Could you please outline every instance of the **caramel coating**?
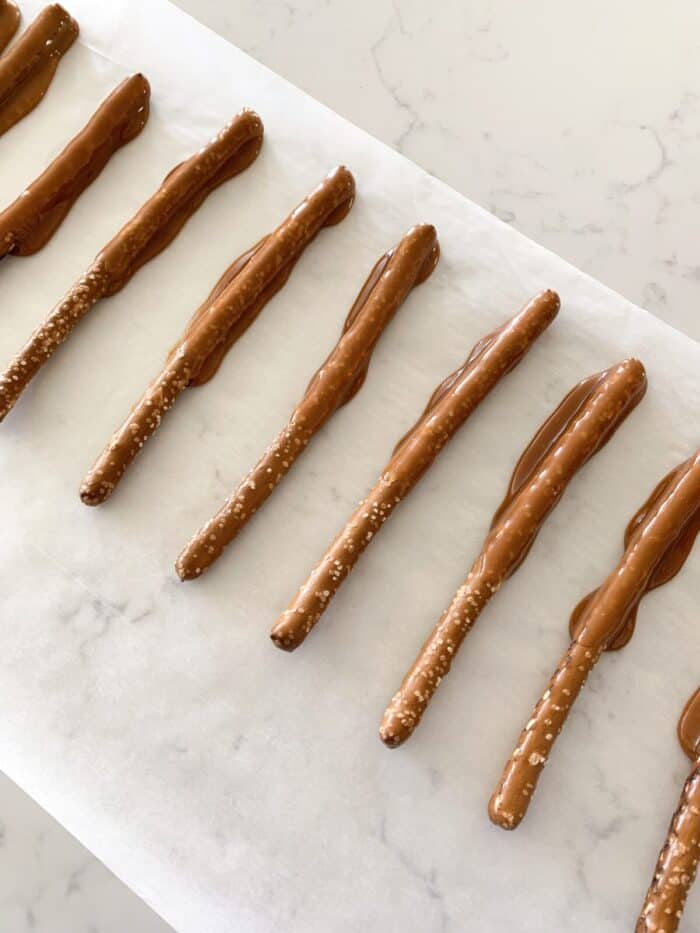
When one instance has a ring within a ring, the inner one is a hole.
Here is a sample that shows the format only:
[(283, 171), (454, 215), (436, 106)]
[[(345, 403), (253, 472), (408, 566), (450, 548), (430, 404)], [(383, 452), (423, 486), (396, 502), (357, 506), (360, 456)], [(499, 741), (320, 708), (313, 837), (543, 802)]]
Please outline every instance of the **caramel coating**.
[(569, 483), (580, 469), (608, 440), (646, 392), (646, 374), (641, 362), (631, 358), (602, 373), (596, 373), (575, 387), (536, 434), (518, 462), (505, 500), (496, 513), (488, 537), (466, 580), (428, 638), (386, 711), (380, 729), (380, 738), (390, 747), (397, 747), (412, 734), (440, 683), (449, 672), (458, 650), (486, 605), (505, 581), (522, 563), (547, 517), (559, 501)]
[(27, 256), (37, 252), (49, 241), (81, 194), (97, 177), (115, 152), (138, 135), (146, 124), (149, 112), (150, 87), (144, 75), (136, 74), (126, 79), (106, 98), (85, 127), (63, 150), (41, 175), (7, 208), (0, 215), (0, 259), (6, 255)]
[(517, 827), (526, 814), (539, 778), (571, 708), (592, 669), (606, 649), (615, 643), (642, 597), (660, 578), (669, 579), (668, 566), (676, 573), (689, 553), (700, 526), (700, 450), (665, 477), (630, 523), (626, 549), (618, 565), (587, 602), (575, 625), (576, 635), (521, 735), (514, 752), (489, 803), (489, 816), (494, 823), (508, 830)]
[(140, 267), (156, 256), (172, 242), (186, 222), (214, 189), (246, 168), (255, 160), (262, 145), (263, 127), (259, 117), (252, 111), (244, 110), (207, 145), (169, 173), (157, 191), (97, 256), (87, 271), (74, 285), (34, 333), (0, 377), (0, 421), (7, 415), (29, 383), (97, 301), (120, 291)]
[(545, 291), (533, 298), (522, 311), (496, 331), (485, 336), (473, 349), (465, 364), (445, 379), (435, 391), (419, 421), (399, 443), (378, 482), (348, 522), (287, 609), (282, 614), (270, 633), (273, 641), (281, 649), (291, 651), (300, 645), (321, 617), (330, 600), (355, 565), (360, 555), (396, 507), (414, 487), (433, 462), (441, 450), (481, 402), (506, 374), (522, 359), (534, 342), (556, 317), (560, 304), (558, 296), (552, 291)]
[(0, 55), (12, 39), (16, 33), (19, 27), (21, 17), (19, 9), (15, 3), (10, 0), (0, 0)]
[(396, 247), (384, 254), (371, 271), (346, 319), (341, 337), (325, 362), (313, 377), (304, 396), (286, 425), (260, 459), (217, 513), (190, 541), (176, 562), (176, 570), (182, 580), (196, 578), (214, 562), (266, 500), (304, 450), (311, 439), (338, 409), (353, 398), (364, 383), (373, 350), (381, 334), (414, 286), (425, 280), (435, 268), (439, 254), (436, 232), (432, 226), (425, 224), (412, 228)]
[(693, 762), (700, 757), (700, 687), (687, 703), (679, 719), (677, 733), (679, 744), (688, 758)]
[[(13, 46), (0, 59), (0, 136), (7, 131), (35, 108), (42, 100), (52, 81), (57, 68), (62, 58), (78, 37), (79, 29), (77, 22), (58, 3), (45, 7)], [(12, 17), (11, 6), (9, 14), (5, 12), (5, 20)]]
[(199, 384), (214, 374), (223, 354), (254, 320), (268, 301), (286, 281), (296, 261), (322, 228), (337, 223), (345, 217), (354, 202), (355, 188), (353, 176), (345, 167), (338, 167), (282, 222), (275, 231), (233, 263), (216, 286), (212, 294), (195, 314), (176, 348), (169, 355), (163, 369), (131, 411), (126, 421), (113, 437), (83, 481), (80, 492), (82, 501), (88, 505), (99, 505), (111, 495), (127, 469), (178, 397), (188, 386)]

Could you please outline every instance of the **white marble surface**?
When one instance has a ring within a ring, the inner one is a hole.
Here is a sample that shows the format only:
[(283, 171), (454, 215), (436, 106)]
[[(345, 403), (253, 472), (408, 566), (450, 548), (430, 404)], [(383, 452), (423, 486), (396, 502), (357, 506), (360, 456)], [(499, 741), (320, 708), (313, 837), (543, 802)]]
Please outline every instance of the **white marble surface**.
[(0, 776), (0, 930), (4, 933), (145, 933), (167, 933), (172, 929), (124, 885), (60, 825), (5, 776)]
[[(535, 6), (508, 3), (441, 3), (438, 13), (425, 3), (243, 2), (232, 7), (209, 0), (181, 0), (181, 5), (265, 63), (508, 221), (696, 338), (700, 336), (700, 318), (696, 312), (700, 275), (694, 248), (699, 185), (697, 178), (700, 83), (696, 71), (698, 8), (686, 2), (661, 9), (651, 2), (636, 5), (634, 34), (627, 29), (629, 10), (597, 2), (585, 6), (547, 2)], [(144, 908), (141, 916), (133, 900), (70, 838), (48, 819), (44, 829), (34, 805), (20, 799), (16, 787), (0, 784), (0, 818), (4, 822), (2, 911), (13, 920), (10, 930), (113, 930), (115, 916), (127, 917), (130, 930), (149, 932), (160, 923)], [(69, 879), (78, 870), (80, 893)], [(17, 827), (31, 828), (19, 843)]]
[(700, 262), (695, 240), (700, 199), (700, 74), (696, 66), (700, 44), (700, 6), (686, 0), (611, 4), (603, 0), (580, 3), (557, 0), (520, 3), (509, 0), (440, 0), (439, 4), (417, 0), (241, 0), (233, 5), (212, 0), (178, 0), (179, 5), (264, 63), (523, 232), (639, 304), (700, 339)]

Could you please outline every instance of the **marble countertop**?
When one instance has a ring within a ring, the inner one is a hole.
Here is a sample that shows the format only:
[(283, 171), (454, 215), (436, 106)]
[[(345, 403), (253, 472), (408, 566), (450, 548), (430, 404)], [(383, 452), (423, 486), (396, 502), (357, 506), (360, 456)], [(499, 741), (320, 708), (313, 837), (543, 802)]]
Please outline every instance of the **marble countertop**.
[(167, 933), (172, 929), (26, 794), (7, 778), (0, 774), (0, 929), (5, 933), (125, 933)]
[[(630, 34), (627, 12), (596, 0), (584, 7), (550, 2), (522, 7), (502, 0), (465, 5), (452, 0), (440, 5), (439, 15), (426, 3), (384, 0), (351, 4), (305, 0), (236, 3), (235, 10), (213, 0), (180, 0), (179, 5), (264, 63), (505, 220), (696, 339), (700, 338), (700, 320), (696, 308), (700, 279), (700, 261), (694, 253), (695, 216), (700, 195), (697, 167), (700, 144), (700, 77), (696, 74), (700, 11), (687, 1), (676, 6), (673, 18), (651, 3), (638, 6), (634, 33)], [(28, 930), (107, 933), (127, 926), (135, 933), (169, 929), (12, 784), (0, 782), (0, 856), (3, 865), (0, 912), (12, 933)]]
[(635, 5), (633, 30), (628, 7), (597, 0), (584, 4), (546, 0), (533, 4), (514, 4), (506, 0), (444, 0), (438, 6), (416, 0), (361, 0), (357, 2), (301, 0), (242, 0), (233, 7), (213, 0), (179, 0), (177, 4), (265, 64), (512, 225), (651, 312), (700, 340), (700, 260), (694, 243), (700, 195), (700, 79), (696, 66), (700, 43), (700, 7), (684, 0), (665, 10), (650, 1)]

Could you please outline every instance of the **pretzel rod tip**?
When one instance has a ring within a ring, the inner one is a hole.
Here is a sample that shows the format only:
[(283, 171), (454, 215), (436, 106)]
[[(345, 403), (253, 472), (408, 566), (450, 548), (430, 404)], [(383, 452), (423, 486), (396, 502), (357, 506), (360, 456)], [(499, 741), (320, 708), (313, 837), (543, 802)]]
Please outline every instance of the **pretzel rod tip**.
[[(390, 716), (386, 716), (380, 725), (378, 732), (380, 739), (387, 748), (392, 749), (397, 748), (407, 740), (415, 729), (417, 722), (404, 713), (398, 713)], [(395, 703), (400, 697), (396, 693), (392, 699), (392, 703)], [(420, 695), (416, 698), (420, 699)]]

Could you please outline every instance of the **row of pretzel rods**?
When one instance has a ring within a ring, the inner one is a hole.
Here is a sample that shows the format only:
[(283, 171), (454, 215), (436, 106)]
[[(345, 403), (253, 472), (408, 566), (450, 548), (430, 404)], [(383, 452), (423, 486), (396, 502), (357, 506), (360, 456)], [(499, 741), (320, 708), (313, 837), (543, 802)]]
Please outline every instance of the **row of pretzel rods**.
[[(502, 585), (525, 559), (541, 527), (577, 472), (610, 438), (647, 391), (643, 364), (631, 358), (591, 377), (573, 389), (534, 438), (519, 462), (507, 494), (471, 571), (419, 653), (383, 717), (379, 736), (391, 748), (411, 736), (475, 621)], [(590, 673), (605, 651), (621, 648), (631, 636), (638, 606), (645, 592), (670, 580), (680, 569), (700, 529), (700, 450), (669, 473), (629, 524), (623, 557), (601, 587), (584, 600), (572, 616), (571, 643), (518, 742), (488, 807), (493, 823), (512, 830), (524, 818), (555, 740)], [(278, 227), (232, 264), (195, 315), (156, 377), (84, 479), (80, 496), (89, 506), (105, 502), (182, 391), (212, 378), (225, 354), (287, 280), (301, 254), (323, 228), (341, 222), (354, 203), (355, 185), (349, 170), (339, 166)], [(463, 365), (440, 384), (414, 427), (399, 441), (380, 478), (271, 631), (274, 644), (292, 651), (307, 637), (370, 541), (465, 421), (554, 320), (559, 308), (559, 296), (548, 290), (533, 298), (516, 316), (478, 342)], [(420, 223), (379, 259), (352, 306), (340, 338), (277, 438), (212, 519), (194, 536), (175, 563), (182, 580), (198, 577), (214, 563), (267, 498), (329, 418), (361, 389), (376, 342), (412, 289), (429, 277), (440, 259), (436, 230)], [(11, 410), (28, 384), (96, 302), (122, 289), (137, 270), (166, 247), (212, 190), (253, 163), (261, 148), (264, 127), (255, 112), (243, 110), (212, 142), (171, 172), (155, 194), (105, 248), (0, 376), (0, 421)], [(88, 124), (26, 193), (0, 215), (0, 255), (30, 255), (47, 242), (75, 200), (101, 170), (116, 149), (139, 134), (147, 119), (150, 88), (141, 74), (119, 85)], [(675, 930), (698, 862), (700, 818), (699, 738), (690, 750), (696, 767), (687, 782), (637, 930)], [(28, 52), (48, 30), (63, 38), (49, 72), (77, 35), (77, 26), (57, 4), (43, 12), (11, 54), (0, 60), (0, 82), (21, 82)], [(0, 0), (0, 52), (17, 27), (14, 4)], [(71, 174), (77, 181), (68, 195), (64, 180)]]

